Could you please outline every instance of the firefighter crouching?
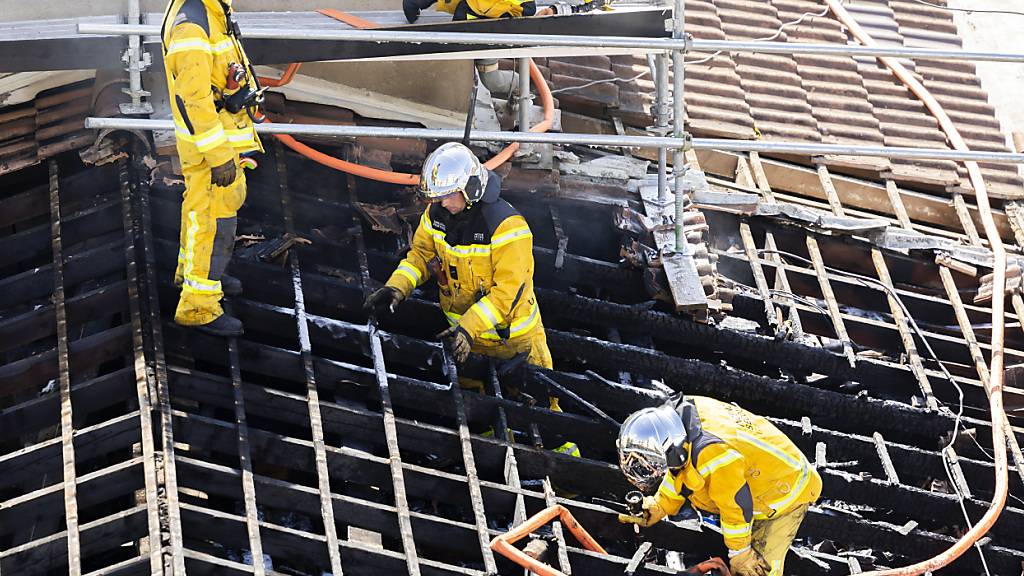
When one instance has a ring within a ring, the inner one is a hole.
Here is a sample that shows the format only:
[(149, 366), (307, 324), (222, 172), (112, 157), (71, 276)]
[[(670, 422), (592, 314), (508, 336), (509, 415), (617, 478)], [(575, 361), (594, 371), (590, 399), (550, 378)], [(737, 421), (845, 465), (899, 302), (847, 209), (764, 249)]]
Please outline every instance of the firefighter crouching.
[(621, 469), (629, 482), (645, 493), (657, 492), (643, 499), (643, 512), (638, 515), (620, 515), (619, 521), (649, 527), (667, 516), (677, 514), (688, 498), (696, 510), (720, 515), (720, 526), (729, 554), (731, 571), (738, 576), (774, 576), (783, 574), (785, 556), (809, 507), (820, 496), (822, 485), (821, 477), (792, 441), (767, 420), (735, 406), (709, 398), (680, 396), (659, 407), (640, 410), (629, 417), (622, 425), (617, 443)]

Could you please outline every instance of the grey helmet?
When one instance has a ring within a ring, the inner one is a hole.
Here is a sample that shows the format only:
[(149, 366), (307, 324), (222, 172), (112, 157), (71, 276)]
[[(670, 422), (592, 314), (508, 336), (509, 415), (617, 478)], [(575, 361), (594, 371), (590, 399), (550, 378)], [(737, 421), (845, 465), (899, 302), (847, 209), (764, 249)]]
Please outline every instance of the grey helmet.
[(419, 192), (421, 197), (430, 202), (460, 191), (470, 205), (478, 201), (483, 197), (487, 182), (488, 172), (471, 150), (461, 143), (453, 142), (442, 145), (429, 155), (424, 163), (421, 174)]
[(649, 493), (656, 489), (670, 468), (680, 468), (686, 464), (689, 444), (702, 432), (694, 405), (685, 399), (677, 403), (669, 403), (658, 407), (641, 409), (628, 417), (621, 427), (616, 443), (618, 451), (620, 468), (627, 480), (642, 492)]

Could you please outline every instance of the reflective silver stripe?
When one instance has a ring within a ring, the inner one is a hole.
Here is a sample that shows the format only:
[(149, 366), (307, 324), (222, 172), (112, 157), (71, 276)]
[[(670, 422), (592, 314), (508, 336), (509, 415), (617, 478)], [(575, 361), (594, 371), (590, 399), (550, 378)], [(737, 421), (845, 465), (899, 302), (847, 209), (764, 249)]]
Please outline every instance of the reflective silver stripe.
[(723, 535), (733, 538), (749, 536), (752, 532), (752, 523), (740, 524), (728, 524), (723, 521), (721, 524), (721, 528)]
[(497, 248), (513, 242), (519, 239), (523, 239), (533, 236), (528, 226), (521, 226), (496, 236), (491, 239), (491, 248)]
[(774, 502), (769, 502), (769, 506), (774, 510), (782, 510), (788, 507), (795, 499), (801, 495), (807, 484), (809, 479), (809, 464), (805, 461), (800, 477), (797, 483), (785, 497)]
[(488, 297), (484, 296), (473, 305), (472, 309), (487, 325), (489, 330), (493, 330), (500, 322), (499, 313), (495, 306), (491, 303)]
[(218, 54), (230, 51), (234, 48), (234, 44), (230, 38), (219, 42), (216, 44), (211, 44), (210, 47), (213, 52)]
[[(529, 332), (536, 325), (539, 320), (539, 308), (535, 302), (529, 316), (514, 323), (509, 328), (509, 338), (521, 336)], [(496, 330), (487, 330), (481, 334), (481, 337), (490, 340), (496, 340), (500, 339)]]
[(419, 270), (415, 267), (404, 261), (398, 265), (397, 270), (405, 272), (412, 276), (414, 286), (418, 286), (419, 282), (422, 280), (422, 276)]
[(730, 449), (725, 452), (715, 457), (709, 461), (703, 466), (698, 469), (698, 472), (702, 477), (706, 477), (716, 470), (733, 462), (740, 459), (741, 455), (734, 450)]
[(221, 281), (209, 281), (194, 277), (185, 277), (183, 287), (186, 291), (216, 295), (222, 293)]
[(772, 454), (789, 465), (794, 470), (798, 469), (803, 465), (800, 461), (771, 444), (744, 431), (741, 430), (737, 432), (737, 436), (743, 440), (751, 443), (763, 450)]
[(450, 325), (454, 326), (458, 324), (460, 319), (462, 315), (453, 312), (443, 311)]
[(170, 43), (167, 54), (168, 56), (174, 54), (189, 51), (199, 51), (209, 54), (213, 51), (211, 45), (205, 40), (198, 38), (188, 38), (190, 39), (175, 40)]

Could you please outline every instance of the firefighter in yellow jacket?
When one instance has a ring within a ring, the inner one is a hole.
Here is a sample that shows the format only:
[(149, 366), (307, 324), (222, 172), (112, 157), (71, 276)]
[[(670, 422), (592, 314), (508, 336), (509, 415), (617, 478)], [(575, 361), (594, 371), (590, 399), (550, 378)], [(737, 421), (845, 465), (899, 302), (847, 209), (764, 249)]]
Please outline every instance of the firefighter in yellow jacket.
[[(501, 178), (486, 169), (465, 145), (448, 142), (427, 157), (422, 170), (419, 193), (430, 204), (422, 214), (409, 251), (385, 285), (367, 298), (366, 309), (393, 310), (419, 286), (433, 276), (438, 280), (441, 308), (451, 327), (442, 335), (451, 341), (455, 362), (462, 364), (471, 351), (504, 360), (527, 351), (529, 364), (551, 369), (552, 362), (533, 285), (534, 264), (532, 234), (526, 220), (507, 202), (500, 198)], [(560, 452), (578, 455), (576, 445), (568, 443), (559, 448)], [(557, 398), (551, 397), (549, 401), (552, 410), (559, 410)]]
[(675, 397), (668, 403), (656, 408), (643, 409), (630, 416), (622, 426), (617, 443), (621, 468), (627, 479), (642, 492), (656, 494), (644, 497), (642, 515), (620, 515), (620, 521), (648, 527), (665, 517), (677, 514), (687, 499), (698, 510), (719, 515), (721, 529), (729, 554), (731, 572), (739, 576), (774, 576), (783, 574), (785, 556), (809, 507), (820, 496), (822, 485), (821, 477), (792, 441), (767, 420), (733, 405), (703, 397)]
[(225, 292), (232, 294), (241, 291), (240, 282), (224, 274), (233, 250), (238, 210), (246, 198), (246, 184), (242, 167), (252, 161), (239, 155), (263, 151), (252, 118), (258, 118), (257, 104), (262, 94), (242, 47), (230, 11), (231, 0), (172, 0), (166, 9), (162, 29), (165, 69), (176, 133), (177, 147), (186, 187), (182, 204), (180, 246), (175, 281), (182, 289), (175, 316), (177, 324), (196, 327), (214, 334), (228, 336), (242, 334), (241, 321), (224, 313), (220, 302)]

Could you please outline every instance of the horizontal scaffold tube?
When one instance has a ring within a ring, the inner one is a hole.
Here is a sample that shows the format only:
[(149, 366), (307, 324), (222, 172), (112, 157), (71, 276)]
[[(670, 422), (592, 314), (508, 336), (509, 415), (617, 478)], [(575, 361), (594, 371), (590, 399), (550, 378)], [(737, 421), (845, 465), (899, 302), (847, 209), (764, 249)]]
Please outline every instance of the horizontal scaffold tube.
[[(804, 155), (841, 155), (883, 157), (890, 158), (988, 162), (1024, 164), (1024, 154), (966, 151), (926, 148), (892, 147), (883, 146), (877, 147), (786, 142), (774, 142), (728, 139), (696, 138), (686, 143), (694, 149)], [(541, 133), (506, 131), (473, 131), (472, 141), (568, 144), (587, 146), (678, 149), (684, 140), (668, 137), (565, 133)], [(269, 123), (257, 125), (257, 131), (263, 134), (287, 134), (295, 136), (330, 136), (342, 138), (361, 137), (430, 139), (459, 141), (465, 136), (463, 130), (388, 127)], [(159, 130), (174, 130), (172, 120), (91, 117), (86, 119), (85, 127), (93, 129)]]
[[(786, 54), (806, 54), (983, 61), (1024, 63), (1024, 53), (971, 52), (960, 50), (939, 50), (905, 47), (871, 47), (842, 44), (715, 40), (635, 37), (523, 34), (381, 30), (290, 28), (242, 28), (246, 38), (292, 40), (391, 42), (532, 47), (582, 47), (631, 49), (641, 52), (657, 52), (671, 50), (706, 52), (723, 51)], [(159, 36), (159, 27), (151, 25), (107, 24), (81, 23), (78, 27), (79, 34)]]

